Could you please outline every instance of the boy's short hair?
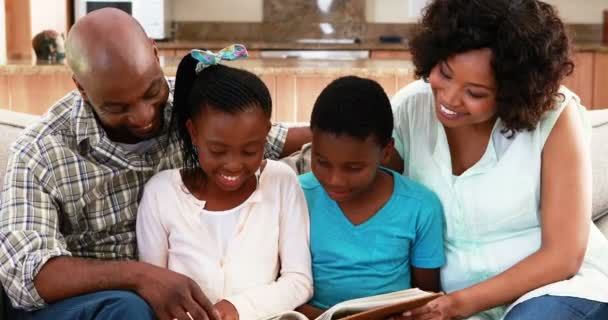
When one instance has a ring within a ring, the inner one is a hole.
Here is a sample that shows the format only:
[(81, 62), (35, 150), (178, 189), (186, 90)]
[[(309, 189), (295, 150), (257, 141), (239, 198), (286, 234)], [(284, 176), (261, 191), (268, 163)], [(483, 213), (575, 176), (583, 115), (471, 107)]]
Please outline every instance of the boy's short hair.
[(393, 128), (393, 115), (389, 99), (381, 86), (375, 81), (354, 76), (349, 76), (335, 79), (321, 92), (314, 105), (309, 126), (313, 130), (317, 129), (337, 135), (346, 135), (363, 140), (373, 135), (382, 147), (386, 146), (391, 140)]

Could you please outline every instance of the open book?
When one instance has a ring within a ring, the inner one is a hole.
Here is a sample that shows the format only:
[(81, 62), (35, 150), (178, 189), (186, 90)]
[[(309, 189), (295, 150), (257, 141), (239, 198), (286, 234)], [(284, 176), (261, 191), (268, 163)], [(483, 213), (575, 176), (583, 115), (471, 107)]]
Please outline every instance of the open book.
[[(314, 320), (332, 320), (336, 319), (349, 320), (384, 320), (390, 316), (405, 312), (423, 305), (441, 295), (441, 293), (435, 293), (423, 291), (417, 288), (413, 288), (379, 295), (350, 300), (342, 302), (332, 307)], [(306, 316), (296, 311), (288, 311), (258, 320), (307, 320)]]

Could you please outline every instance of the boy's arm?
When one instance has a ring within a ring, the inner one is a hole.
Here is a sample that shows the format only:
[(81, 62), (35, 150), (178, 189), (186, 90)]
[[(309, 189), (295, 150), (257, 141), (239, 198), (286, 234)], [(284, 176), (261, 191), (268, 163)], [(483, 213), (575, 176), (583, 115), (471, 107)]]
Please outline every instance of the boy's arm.
[(443, 240), (443, 231), (444, 223), (442, 206), (439, 199), (434, 194), (429, 191), (429, 197), (425, 198), (423, 203), (416, 223), (415, 238), (410, 254), (411, 268), (411, 282), (413, 287), (417, 287), (426, 291), (438, 292), (440, 289), (440, 279), (439, 268), (445, 264), (445, 258)]
[(428, 269), (424, 268), (419, 268), (412, 266), (411, 269), (411, 285), (425, 291), (438, 292), (441, 290), (440, 285), (440, 273), (439, 268)]
[(309, 304), (304, 304), (295, 310), (303, 314), (309, 319), (315, 319), (320, 316), (320, 315), (326, 311), (326, 309), (321, 309), (316, 307)]

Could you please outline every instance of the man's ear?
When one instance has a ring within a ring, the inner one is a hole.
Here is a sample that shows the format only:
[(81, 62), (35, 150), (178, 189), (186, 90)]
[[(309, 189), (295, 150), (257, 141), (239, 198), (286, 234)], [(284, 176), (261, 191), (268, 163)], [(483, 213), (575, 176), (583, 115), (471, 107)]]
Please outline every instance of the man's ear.
[(152, 45), (154, 52), (154, 54), (157, 60), (158, 61), (160, 62), (159, 58), (158, 49), (157, 44), (156, 46), (156, 41), (154, 39), (150, 38), (149, 39)]
[(89, 102), (90, 104), (90, 102), (86, 93), (82, 86), (78, 81), (74, 75), (72, 75), (72, 79), (77, 89), (81, 95), (84, 101)]

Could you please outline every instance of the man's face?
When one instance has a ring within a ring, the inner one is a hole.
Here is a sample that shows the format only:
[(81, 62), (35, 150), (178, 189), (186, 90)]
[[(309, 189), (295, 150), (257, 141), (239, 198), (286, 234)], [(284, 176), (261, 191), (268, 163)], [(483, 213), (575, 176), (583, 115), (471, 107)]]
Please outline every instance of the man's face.
[(143, 68), (130, 68), (140, 70), (109, 75), (89, 75), (86, 81), (86, 86), (81, 83), (77, 83), (84, 98), (92, 106), (99, 121), (112, 141), (124, 143), (135, 143), (158, 136), (162, 131), (164, 123), (163, 111), (169, 95), (169, 88), (157, 59), (150, 59), (150, 63), (146, 64)]

